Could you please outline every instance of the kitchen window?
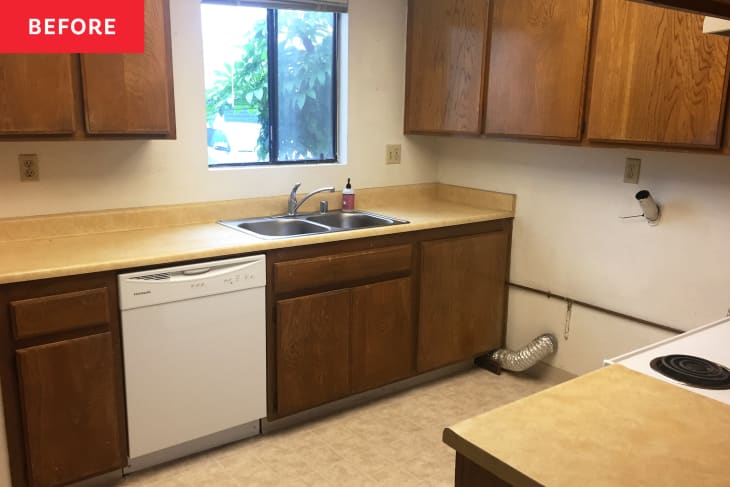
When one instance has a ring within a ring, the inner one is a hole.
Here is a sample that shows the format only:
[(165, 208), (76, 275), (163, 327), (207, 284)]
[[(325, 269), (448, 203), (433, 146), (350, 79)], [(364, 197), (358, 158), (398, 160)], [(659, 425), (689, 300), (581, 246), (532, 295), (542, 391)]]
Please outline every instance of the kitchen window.
[(348, 0), (292, 0), (286, 1), (202, 0), (201, 6), (205, 75), (208, 158), (209, 167), (337, 162), (338, 108), (338, 57), (340, 13), (346, 11)]

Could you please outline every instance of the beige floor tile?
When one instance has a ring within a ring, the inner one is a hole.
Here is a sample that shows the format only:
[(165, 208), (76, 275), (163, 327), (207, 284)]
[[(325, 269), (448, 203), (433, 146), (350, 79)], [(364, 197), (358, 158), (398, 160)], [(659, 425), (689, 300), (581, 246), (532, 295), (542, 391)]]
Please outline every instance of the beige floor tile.
[(533, 393), (550, 386), (550, 382), (507, 373), (497, 376), (479, 369), (474, 369), (455, 376), (393, 395), (340, 413), (283, 431), (243, 441), (144, 472), (133, 474), (120, 483), (120, 487), (308, 487), (355, 487), (377, 485), (399, 487), (425, 487), (452, 486), (454, 477), (454, 452), (441, 440), (444, 427)]

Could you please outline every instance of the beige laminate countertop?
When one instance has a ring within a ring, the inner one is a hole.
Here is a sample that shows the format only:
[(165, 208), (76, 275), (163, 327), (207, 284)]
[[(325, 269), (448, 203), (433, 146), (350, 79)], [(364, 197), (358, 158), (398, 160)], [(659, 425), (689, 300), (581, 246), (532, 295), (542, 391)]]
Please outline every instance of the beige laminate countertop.
[[(102, 231), (66, 235), (60, 234), (45, 236), (26, 225), (48, 225), (43, 218), (31, 218), (27, 222), (15, 220), (5, 222), (5, 230), (21, 233), (27, 230), (31, 238), (0, 241), (0, 284), (103, 271), (262, 251), (280, 248), (367, 237), (507, 218), (514, 216), (514, 196), (440, 185), (417, 185), (398, 192), (399, 197), (387, 197), (391, 193), (396, 194), (397, 189), (372, 191), (369, 199), (367, 190), (359, 205), (359, 209), (409, 220), (409, 224), (283, 239), (263, 240), (217, 224), (214, 220), (276, 214), (258, 200), (251, 204), (241, 203), (249, 212), (232, 213), (231, 205), (219, 214), (209, 207), (205, 207), (206, 215), (213, 215), (207, 223), (183, 224), (177, 215), (188, 210), (184, 206), (164, 208), (165, 215), (175, 215), (176, 225), (147, 225), (143, 228), (116, 230), (106, 228)], [(131, 215), (115, 213), (107, 218), (103, 215), (95, 216), (94, 225), (98, 226), (110, 218), (127, 221)], [(67, 219), (60, 223), (54, 219), (53, 225), (77, 223), (78, 219)], [(409, 190), (417, 197), (403, 197)], [(191, 212), (201, 211), (199, 203)], [(0, 220), (0, 238), (4, 224)]]
[(730, 406), (617, 365), (612, 365), (454, 425), (444, 431), (444, 442), (476, 464), (516, 486), (658, 486), (705, 487), (730, 485)]

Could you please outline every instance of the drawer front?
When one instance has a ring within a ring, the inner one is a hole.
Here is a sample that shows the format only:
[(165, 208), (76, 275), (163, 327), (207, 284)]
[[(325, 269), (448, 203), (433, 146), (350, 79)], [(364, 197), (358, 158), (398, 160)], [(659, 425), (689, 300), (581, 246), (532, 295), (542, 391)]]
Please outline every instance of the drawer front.
[(22, 339), (55, 333), (64, 332), (87, 327), (109, 323), (110, 318), (108, 292), (107, 287), (99, 288), (10, 302), (13, 332), (16, 339)]
[(335, 286), (382, 276), (408, 272), (411, 268), (412, 256), (412, 245), (401, 245), (391, 247), (337, 254), (314, 258), (275, 263), (273, 267), (274, 273), (274, 288), (276, 293), (284, 293), (299, 290)]

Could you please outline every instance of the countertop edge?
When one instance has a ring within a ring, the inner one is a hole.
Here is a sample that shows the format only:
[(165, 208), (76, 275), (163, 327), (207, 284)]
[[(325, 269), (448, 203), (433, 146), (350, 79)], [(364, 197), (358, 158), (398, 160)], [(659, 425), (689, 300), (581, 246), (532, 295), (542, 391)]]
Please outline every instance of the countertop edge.
[[(503, 210), (476, 209), (477, 215), (450, 218), (446, 221), (438, 219), (432, 222), (411, 223), (393, 226), (282, 239), (258, 239), (253, 237), (243, 238), (240, 242), (177, 252), (171, 251), (124, 258), (112, 258), (107, 260), (63, 266), (50, 266), (6, 272), (0, 271), (0, 285), (76, 275), (113, 271), (188, 261), (262, 252), (289, 247), (297, 247), (395, 234), (508, 219), (514, 218), (513, 212)], [(170, 226), (151, 229), (124, 230), (86, 236), (78, 235), (21, 242), (25, 244), (47, 244), (50, 249), (55, 242), (100, 238), (111, 238), (115, 235), (123, 235), (128, 237), (136, 233), (143, 234), (147, 232), (172, 233), (186, 229), (200, 228), (201, 230), (219, 228), (232, 232), (231, 239), (235, 239), (234, 234), (243, 235), (232, 229), (227, 229), (216, 223)], [(0, 243), (0, 249), (13, 243), (13, 242)], [(375, 209), (376, 214), (383, 212)], [(448, 201), (443, 204), (454, 204)]]

